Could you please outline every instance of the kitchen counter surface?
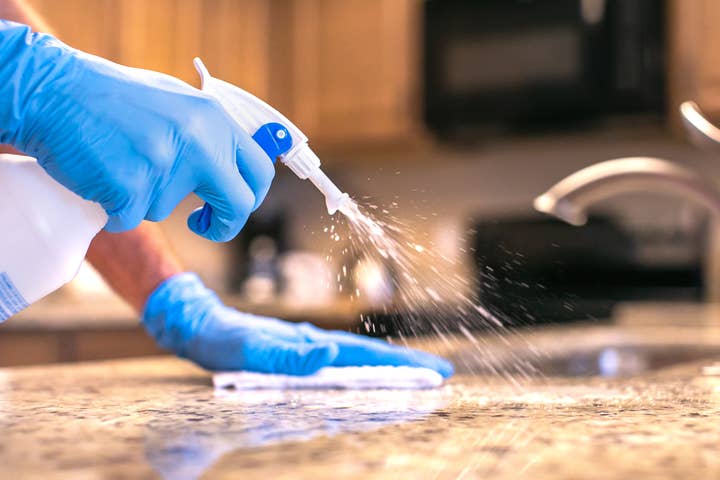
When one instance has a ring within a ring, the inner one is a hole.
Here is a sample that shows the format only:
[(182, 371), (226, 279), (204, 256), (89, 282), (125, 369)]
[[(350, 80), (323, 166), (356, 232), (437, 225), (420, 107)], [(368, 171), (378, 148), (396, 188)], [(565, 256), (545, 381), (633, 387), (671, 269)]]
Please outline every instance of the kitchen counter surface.
[[(317, 479), (356, 478), (522, 478), (535, 479), (720, 478), (720, 420), (720, 377), (702, 373), (711, 361), (695, 362), (623, 379), (531, 378), (514, 385), (506, 379), (461, 373), (442, 389), (421, 392), (385, 391), (353, 392), (213, 392), (208, 374), (180, 360), (165, 357), (43, 367), (0, 369), (0, 476), (4, 478), (195, 478), (203, 475), (208, 478)], [(600, 327), (583, 335), (603, 335)]]

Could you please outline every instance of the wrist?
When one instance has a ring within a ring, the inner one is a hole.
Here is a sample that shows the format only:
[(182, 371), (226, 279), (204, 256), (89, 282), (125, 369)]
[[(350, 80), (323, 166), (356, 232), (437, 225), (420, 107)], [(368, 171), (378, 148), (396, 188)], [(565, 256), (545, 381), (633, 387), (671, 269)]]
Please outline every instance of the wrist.
[(0, 143), (14, 144), (19, 127), (22, 120), (22, 109), (20, 103), (21, 95), (19, 81), (22, 76), (21, 70), (25, 62), (23, 58), (27, 48), (27, 37), (32, 33), (28, 26), (0, 19)]
[(138, 314), (142, 314), (150, 296), (163, 282), (185, 270), (173, 254), (163, 238), (158, 226), (145, 222), (135, 230), (118, 234), (113, 234), (103, 231), (96, 236), (91, 244), (86, 257), (93, 266), (98, 270), (114, 291), (133, 307)]
[(62, 81), (70, 80), (68, 74), (72, 57), (71, 49), (50, 35), (33, 32), (29, 26), (0, 19), (0, 143), (7, 143), (28, 154), (35, 154), (35, 146), (28, 144), (25, 133), (34, 130), (34, 119), (41, 118), (43, 110), (55, 108), (54, 103), (64, 100), (53, 92)]
[(219, 303), (219, 299), (212, 291), (205, 287), (203, 283), (195, 273), (185, 272), (173, 276), (162, 282), (148, 298), (142, 316), (142, 322), (147, 330), (163, 348), (170, 349), (181, 355), (183, 354), (183, 346), (199, 329), (201, 324), (205, 319), (207, 311)]

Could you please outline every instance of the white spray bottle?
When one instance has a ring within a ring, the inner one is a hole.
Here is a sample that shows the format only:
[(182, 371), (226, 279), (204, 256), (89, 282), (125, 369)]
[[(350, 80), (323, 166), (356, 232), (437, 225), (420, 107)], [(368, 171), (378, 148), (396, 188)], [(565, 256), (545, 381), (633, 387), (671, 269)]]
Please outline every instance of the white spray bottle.
[(0, 250), (0, 321), (4, 320), (73, 279), (81, 265), (91, 241), (107, 222), (107, 215), (100, 205), (83, 199), (65, 188), (49, 176), (33, 158), (14, 155), (0, 155)]
[[(30, 157), (0, 154), (0, 321), (5, 320), (73, 279), (78, 272), (92, 239), (105, 225), (108, 217), (100, 205), (83, 199), (56, 182)], [(302, 179), (310, 179), (325, 196), (328, 209), (331, 214), (341, 207), (347, 198), (320, 169), (320, 160), (309, 147), (307, 137), (281, 114), (261, 100), (237, 87), (212, 77), (199, 59), (195, 59), (195, 65), (201, 77), (203, 91), (217, 99), (243, 130), (250, 134), (273, 160), (278, 158)]]

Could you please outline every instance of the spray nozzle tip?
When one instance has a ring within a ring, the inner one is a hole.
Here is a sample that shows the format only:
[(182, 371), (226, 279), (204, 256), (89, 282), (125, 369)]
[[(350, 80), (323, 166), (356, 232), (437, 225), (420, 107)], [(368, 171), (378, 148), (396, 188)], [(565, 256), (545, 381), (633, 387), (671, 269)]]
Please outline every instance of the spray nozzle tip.
[(334, 196), (326, 195), (326, 204), (329, 215), (334, 215), (346, 202), (350, 200), (349, 194), (345, 193), (340, 194), (342, 195)]

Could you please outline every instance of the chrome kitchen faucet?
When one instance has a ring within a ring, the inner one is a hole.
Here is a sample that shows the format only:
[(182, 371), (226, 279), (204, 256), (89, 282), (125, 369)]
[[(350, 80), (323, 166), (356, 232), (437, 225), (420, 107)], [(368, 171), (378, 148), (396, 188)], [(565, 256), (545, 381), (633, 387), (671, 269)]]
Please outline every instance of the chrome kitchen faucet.
[[(708, 300), (720, 301), (720, 220), (720, 187), (700, 172), (667, 160), (650, 157), (628, 157), (601, 162), (582, 169), (564, 178), (534, 200), (534, 209), (558, 218), (573, 225), (583, 225), (587, 220), (587, 209), (594, 203), (617, 195), (641, 191), (646, 192), (671, 193), (693, 200), (706, 207), (715, 217), (711, 230), (712, 239), (708, 244)], [(699, 147), (720, 151), (720, 130), (705, 118), (696, 103), (687, 101), (680, 106), (681, 115), (690, 140)]]
[[(720, 188), (700, 173), (670, 161), (651, 157), (628, 157), (601, 162), (582, 169), (564, 178), (534, 200), (535, 210), (554, 216), (573, 225), (583, 225), (586, 221), (586, 210), (594, 203), (619, 194), (643, 191), (675, 193), (694, 200), (706, 206), (714, 214), (720, 217)], [(700, 146), (720, 150), (720, 130), (707, 120), (694, 102), (684, 102), (680, 107), (683, 122), (693, 143)]]

